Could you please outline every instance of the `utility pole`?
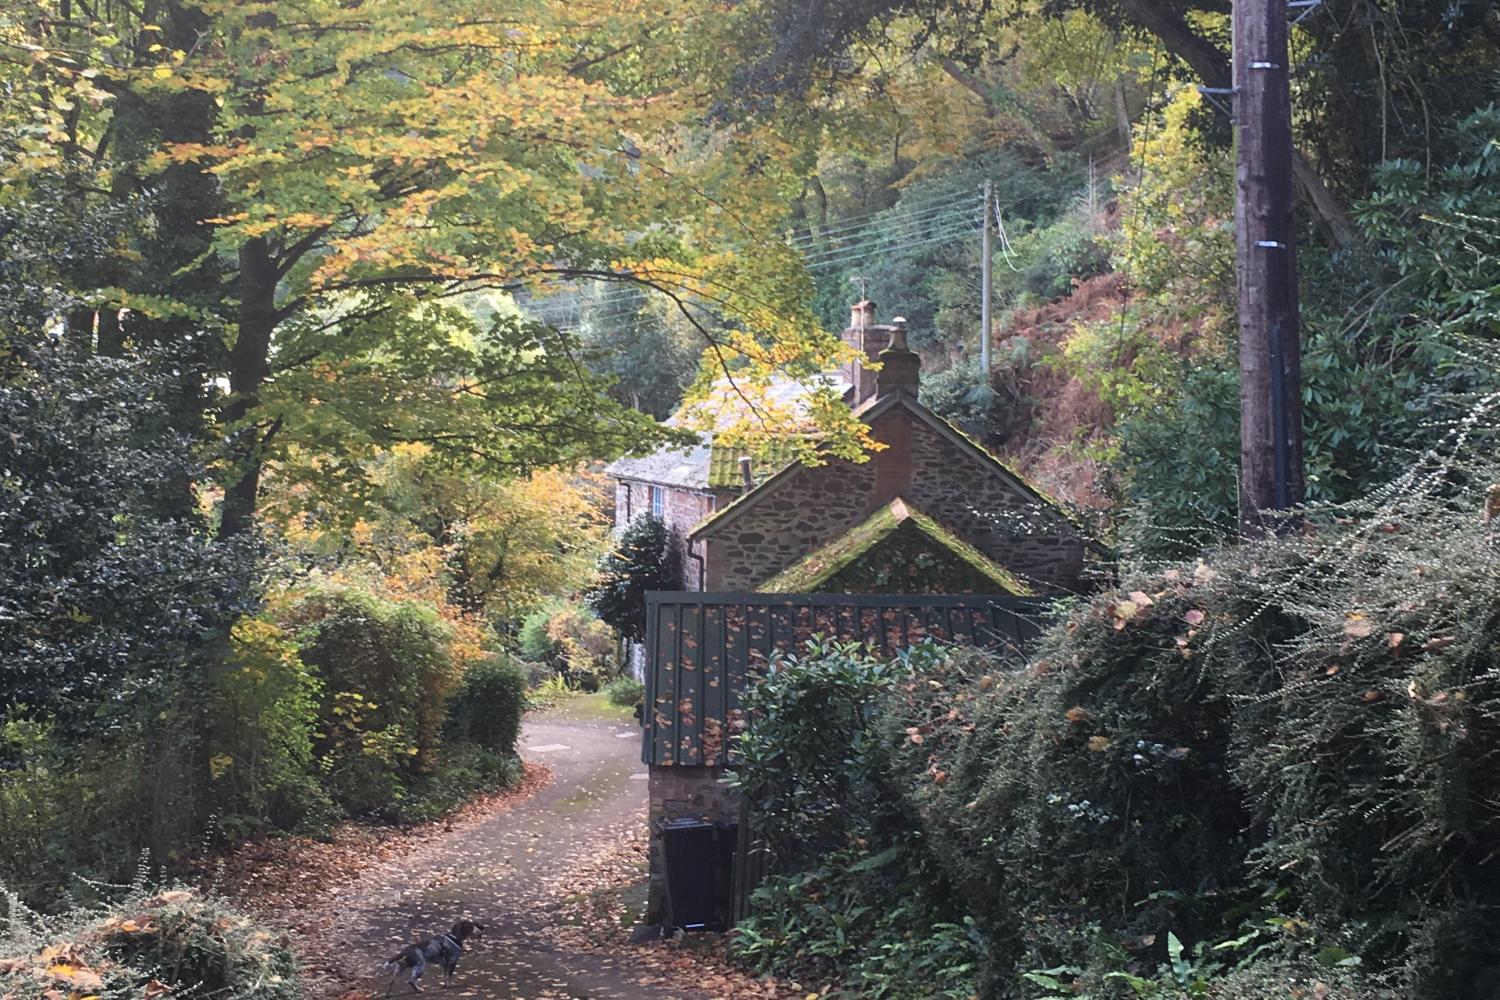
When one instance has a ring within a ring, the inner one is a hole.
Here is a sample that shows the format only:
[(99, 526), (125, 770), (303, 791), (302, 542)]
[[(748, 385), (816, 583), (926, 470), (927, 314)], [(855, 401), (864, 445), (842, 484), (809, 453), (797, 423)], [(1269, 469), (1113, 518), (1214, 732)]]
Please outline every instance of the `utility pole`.
[(1237, 124), (1236, 211), (1241, 419), (1240, 521), (1243, 534), (1256, 535), (1286, 526), (1284, 520), (1263, 512), (1286, 510), (1305, 498), (1301, 412), (1300, 345), (1293, 196), (1293, 155), (1288, 47), (1287, 0), (1233, 0), (1233, 77)]
[(980, 364), (983, 383), (988, 386), (991, 372), (992, 306), (992, 226), (993, 182), (987, 179), (983, 185), (982, 206), (981, 277)]

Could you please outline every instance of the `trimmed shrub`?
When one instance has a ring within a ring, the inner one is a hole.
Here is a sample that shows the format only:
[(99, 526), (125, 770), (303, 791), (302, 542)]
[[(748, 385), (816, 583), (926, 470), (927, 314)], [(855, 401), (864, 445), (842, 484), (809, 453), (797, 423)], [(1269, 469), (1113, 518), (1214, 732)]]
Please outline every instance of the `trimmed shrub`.
[(607, 699), (611, 704), (621, 707), (636, 707), (642, 705), (644, 698), (644, 685), (633, 677), (621, 676), (610, 681), (602, 689)]
[(466, 743), (490, 753), (506, 756), (514, 756), (526, 702), (527, 676), (521, 666), (503, 655), (493, 655), (469, 667), (449, 698), (446, 731), (450, 741)]
[(459, 676), (449, 652), (450, 629), (428, 605), (392, 600), (350, 585), (319, 584), (309, 589), (286, 611), (285, 620), (295, 632), (300, 659), (318, 672), (324, 686), (318, 712), (322, 733), (316, 747), (332, 796), (350, 816), (381, 815), (404, 796), (407, 785), (436, 768), (447, 697)]

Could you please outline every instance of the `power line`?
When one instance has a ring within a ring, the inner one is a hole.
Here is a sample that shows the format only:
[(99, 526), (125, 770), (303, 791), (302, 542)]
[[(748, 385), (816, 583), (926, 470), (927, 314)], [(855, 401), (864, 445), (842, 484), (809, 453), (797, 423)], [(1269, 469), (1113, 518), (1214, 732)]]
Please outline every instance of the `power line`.
[(804, 236), (791, 238), (787, 241), (793, 245), (800, 243), (805, 244), (849, 238), (840, 234), (853, 230), (882, 228), (887, 224), (894, 222), (899, 223), (911, 218), (926, 216), (940, 215), (962, 206), (965, 202), (954, 200), (940, 205), (931, 205), (900, 212), (894, 207), (878, 213), (874, 213), (874, 217), (860, 217), (870, 220), (847, 225), (841, 224), (820, 229)]
[[(906, 213), (889, 210), (873, 214), (886, 216), (878, 221), (847, 228), (844, 235), (837, 237), (837, 241), (850, 243), (856, 246), (826, 248), (804, 256), (804, 264), (819, 265), (824, 261), (841, 257), (856, 249), (859, 243), (868, 242), (872, 233), (885, 242), (901, 240), (929, 228), (946, 227), (962, 217), (959, 204), (949, 204)], [(565, 311), (580, 307), (572, 303), (578, 300), (535, 299), (522, 305), (528, 311), (542, 313)], [(627, 289), (591, 299), (581, 305), (606, 305), (647, 294), (641, 290)], [(827, 242), (820, 236), (813, 238), (802, 238), (801, 243)]]
[[(956, 213), (931, 226), (939, 231), (926, 233), (917, 239), (908, 238), (928, 227), (887, 233), (879, 246), (853, 246), (823, 253), (804, 260), (804, 266), (811, 272), (826, 272), (854, 262), (866, 260), (887, 254), (893, 249), (902, 250), (955, 240), (961, 237), (977, 233), (977, 227), (961, 213)], [(634, 307), (622, 310), (610, 308), (629, 302), (633, 303), (645, 298), (648, 293), (633, 288), (590, 299), (553, 300), (522, 306), (530, 312), (556, 315), (576, 310), (582, 313), (592, 313), (575, 322), (558, 325), (558, 329), (575, 329), (587, 323), (600, 322), (598, 310), (605, 309), (605, 317), (610, 320), (634, 314)]]
[[(865, 242), (889, 244), (898, 242), (905, 238), (947, 226), (954, 222), (967, 218), (967, 212), (955, 211), (946, 215), (904, 226), (880, 230)], [(817, 253), (804, 255), (805, 263), (814, 264), (830, 256), (837, 256), (852, 247), (827, 249)]]
[[(560, 331), (571, 332), (588, 327), (601, 327), (631, 319), (639, 312), (634, 307), (618, 308), (606, 308), (603, 313), (580, 306), (581, 315), (576, 321), (554, 324)], [(904, 250), (954, 242), (977, 234), (978, 228), (971, 224), (949, 225), (944, 231), (920, 239), (901, 242), (896, 249)], [(808, 266), (808, 271), (825, 273), (848, 265), (888, 254), (891, 247), (874, 247), (861, 250), (851, 250), (834, 259)], [(633, 292), (604, 299), (594, 305), (613, 306), (637, 294)]]

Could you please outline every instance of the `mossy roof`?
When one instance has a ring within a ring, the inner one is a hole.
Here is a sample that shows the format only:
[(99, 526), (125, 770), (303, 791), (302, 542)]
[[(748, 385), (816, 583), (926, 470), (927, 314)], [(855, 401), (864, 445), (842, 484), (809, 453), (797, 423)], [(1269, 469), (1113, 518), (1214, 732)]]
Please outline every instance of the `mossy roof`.
[(792, 437), (778, 437), (759, 442), (753, 448), (729, 446), (716, 440), (712, 445), (709, 458), (707, 484), (716, 488), (737, 488), (743, 485), (738, 459), (743, 455), (750, 455), (753, 459), (752, 476), (758, 484), (796, 459), (799, 441)]
[(905, 500), (898, 497), (879, 508), (861, 523), (765, 581), (756, 589), (768, 593), (800, 593), (815, 592), (850, 564), (871, 551), (905, 525), (910, 525), (936, 546), (950, 553), (996, 584), (999, 589), (1017, 596), (1032, 596), (1035, 591), (1018, 577)]

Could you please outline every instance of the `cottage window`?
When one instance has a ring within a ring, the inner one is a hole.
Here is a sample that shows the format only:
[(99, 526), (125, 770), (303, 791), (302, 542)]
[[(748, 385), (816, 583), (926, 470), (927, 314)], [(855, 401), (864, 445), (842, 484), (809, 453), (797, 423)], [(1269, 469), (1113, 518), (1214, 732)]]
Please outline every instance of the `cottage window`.
[(652, 516), (659, 519), (663, 518), (664, 514), (665, 500), (665, 492), (663, 488), (659, 486), (650, 486), (651, 512)]

